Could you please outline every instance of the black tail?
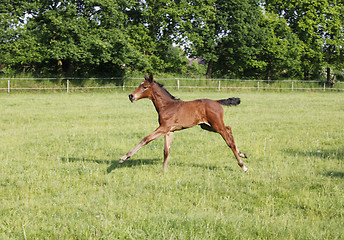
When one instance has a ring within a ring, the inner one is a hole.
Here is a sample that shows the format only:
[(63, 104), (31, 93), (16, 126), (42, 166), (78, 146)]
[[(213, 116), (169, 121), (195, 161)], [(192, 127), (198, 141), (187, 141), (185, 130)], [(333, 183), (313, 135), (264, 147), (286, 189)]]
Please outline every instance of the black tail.
[(229, 99), (224, 99), (216, 101), (218, 102), (222, 105), (229, 106), (234, 106), (240, 104), (240, 98), (227, 98)]

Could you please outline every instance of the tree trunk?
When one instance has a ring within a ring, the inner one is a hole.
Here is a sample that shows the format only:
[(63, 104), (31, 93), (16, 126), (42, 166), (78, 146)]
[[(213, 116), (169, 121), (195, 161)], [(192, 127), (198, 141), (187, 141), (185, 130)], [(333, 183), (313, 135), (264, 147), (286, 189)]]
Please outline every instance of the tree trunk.
[(68, 63), (67, 73), (70, 77), (73, 73), (74, 71), (74, 61), (72, 60), (71, 59)]
[(271, 81), (271, 71), (272, 70), (268, 69), (267, 74), (267, 79), (269, 85)]
[(213, 65), (213, 60), (211, 59), (208, 63), (207, 71), (206, 74), (206, 78), (211, 78)]
[(331, 79), (331, 70), (328, 66), (327, 68), (327, 85), (332, 88), (334, 84), (333, 79)]
[(57, 63), (57, 72), (59, 76), (62, 76), (63, 70), (62, 64), (63, 66), (62, 60), (58, 60)]
[(309, 80), (310, 78), (310, 72), (307, 70), (305, 70), (304, 73), (304, 80)]

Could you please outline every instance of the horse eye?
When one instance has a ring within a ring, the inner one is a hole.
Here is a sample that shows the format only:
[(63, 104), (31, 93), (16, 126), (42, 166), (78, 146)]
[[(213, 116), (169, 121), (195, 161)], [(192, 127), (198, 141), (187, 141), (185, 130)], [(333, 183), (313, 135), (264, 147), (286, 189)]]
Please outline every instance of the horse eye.
[(147, 86), (143, 86), (143, 89), (147, 89)]

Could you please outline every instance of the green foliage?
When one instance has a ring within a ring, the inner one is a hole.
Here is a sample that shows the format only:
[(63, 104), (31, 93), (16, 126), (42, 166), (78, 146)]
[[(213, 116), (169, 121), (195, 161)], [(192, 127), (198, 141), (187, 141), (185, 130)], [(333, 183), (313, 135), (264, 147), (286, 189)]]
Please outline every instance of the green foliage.
[(193, 61), (191, 65), (188, 65), (187, 70), (188, 75), (192, 77), (197, 77), (199, 78), (206, 75), (206, 73), (207, 69), (205, 65), (198, 64), (198, 62), (197, 61)]
[(344, 12), (344, 1), (335, 1), (319, 0), (313, 1), (307, 0), (299, 1), (289, 0), (285, 1), (277, 0), (265, 0), (267, 9), (273, 11), (285, 18), (293, 31), (303, 43), (302, 48), (301, 66), (304, 72), (305, 79), (315, 76), (320, 72), (322, 66), (332, 67), (334, 65), (340, 66), (342, 68), (344, 36), (343, 34)]
[[(180, 19), (180, 27), (179, 31), (183, 34), (182, 43), (185, 44), (187, 53), (191, 56), (197, 57), (201, 57), (209, 63), (217, 60), (216, 50), (218, 34), (216, 27), (216, 0), (209, 0), (205, 1), (201, 0), (193, 0), (191, 1), (181, 1), (179, 8), (181, 13)], [(212, 72), (207, 72), (209, 78)]]
[(224, 35), (219, 45), (219, 60), (216, 65), (219, 74), (232, 78), (248, 78), (252, 77), (268, 79), (299, 76), (300, 74), (300, 53), (299, 42), (296, 36), (292, 34), (291, 30), (283, 19), (279, 19), (276, 15), (263, 11), (258, 6), (258, 1), (254, 4), (250, 1), (225, 1), (218, 7), (219, 11), (219, 25)]
[(264, 30), (259, 25), (263, 18), (262, 11), (257, 7), (258, 1), (253, 4), (247, 0), (243, 1), (239, 0), (233, 0), (231, 1), (222, 1), (217, 10), (218, 22), (218, 27), (223, 36), (219, 44), (219, 60), (217, 64), (218, 70), (222, 76), (241, 77), (245, 77), (255, 75), (254, 71), (250, 70), (260, 68), (261, 62), (258, 60), (259, 52), (265, 39)]
[(8, 56), (4, 62), (10, 66), (21, 68), (27, 64), (35, 68), (39, 68), (43, 71), (50, 71), (50, 69), (54, 69), (61, 73), (65, 72), (70, 74), (74, 72), (86, 75), (102, 71), (102, 74), (111, 73), (115, 70), (115, 75), (119, 74), (124, 63), (128, 67), (134, 64), (138, 66), (144, 67), (145, 63), (142, 57), (134, 47), (128, 43), (127, 38), (123, 30), (123, 23), (126, 18), (125, 14), (118, 10), (122, 7), (119, 2), (114, 1), (88, 2), (82, 3), (78, 1), (74, 2), (66, 1), (57, 3), (54, 1), (44, 1), (30, 7), (27, 11), (21, 14), (31, 14), (25, 18), (27, 23), (17, 30), (17, 37), (13, 40), (14, 44), (6, 50)]
[(174, 46), (170, 45), (168, 48), (168, 49), (165, 56), (165, 61), (164, 70), (168, 72), (175, 73), (183, 73), (186, 71), (187, 65), (189, 61), (185, 55), (183, 50), (178, 46)]
[[(47, 75), (72, 76), (119, 76), (139, 72), (158, 72), (191, 73), (186, 64), (185, 56), (202, 58), (207, 65), (205, 75), (209, 77), (264, 78), (268, 79), (283, 78), (319, 78), (323, 66), (336, 72), (343, 70), (344, 55), (343, 48), (344, 43), (343, 28), (344, 5), (342, 1), (276, 0), (199, 0), (183, 1), (161, 0), (136, 0), (124, 1), (120, 0), (80, 1), (71, 0), (61, 1), (47, 0), (43, 1), (3, 0), (0, 7), (0, 67), (4, 73), (15, 71)], [(328, 82), (332, 73), (327, 70)], [(178, 49), (172, 46), (182, 46)]]
[(291, 30), (284, 19), (280, 19), (274, 14), (266, 12), (264, 18), (261, 22), (262, 31), (265, 39), (261, 42), (260, 46), (261, 48), (257, 58), (260, 63), (256, 70), (261, 71), (266, 75), (265, 79), (269, 80), (273, 78), (276, 79), (280, 79), (284, 77), (292, 78), (301, 75), (301, 49), (300, 47), (301, 43), (297, 37), (298, 36), (293, 35)]

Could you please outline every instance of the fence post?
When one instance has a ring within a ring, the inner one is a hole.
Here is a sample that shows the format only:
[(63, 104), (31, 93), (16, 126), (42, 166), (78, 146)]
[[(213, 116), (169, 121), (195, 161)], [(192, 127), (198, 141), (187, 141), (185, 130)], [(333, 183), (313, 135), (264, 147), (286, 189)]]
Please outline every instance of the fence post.
[(67, 95), (69, 92), (69, 80), (67, 78)]
[(257, 88), (259, 92), (260, 85), (260, 81), (258, 81), (258, 85)]
[(8, 93), (10, 93), (10, 80), (8, 80)]
[(124, 92), (125, 89), (125, 78), (123, 78), (123, 87), (122, 88)]
[(177, 79), (177, 88), (179, 91), (180, 87), (180, 81), (181, 80)]
[(218, 91), (222, 90), (221, 89), (221, 81), (219, 79)]
[(292, 80), (292, 92), (294, 88), (294, 82)]

